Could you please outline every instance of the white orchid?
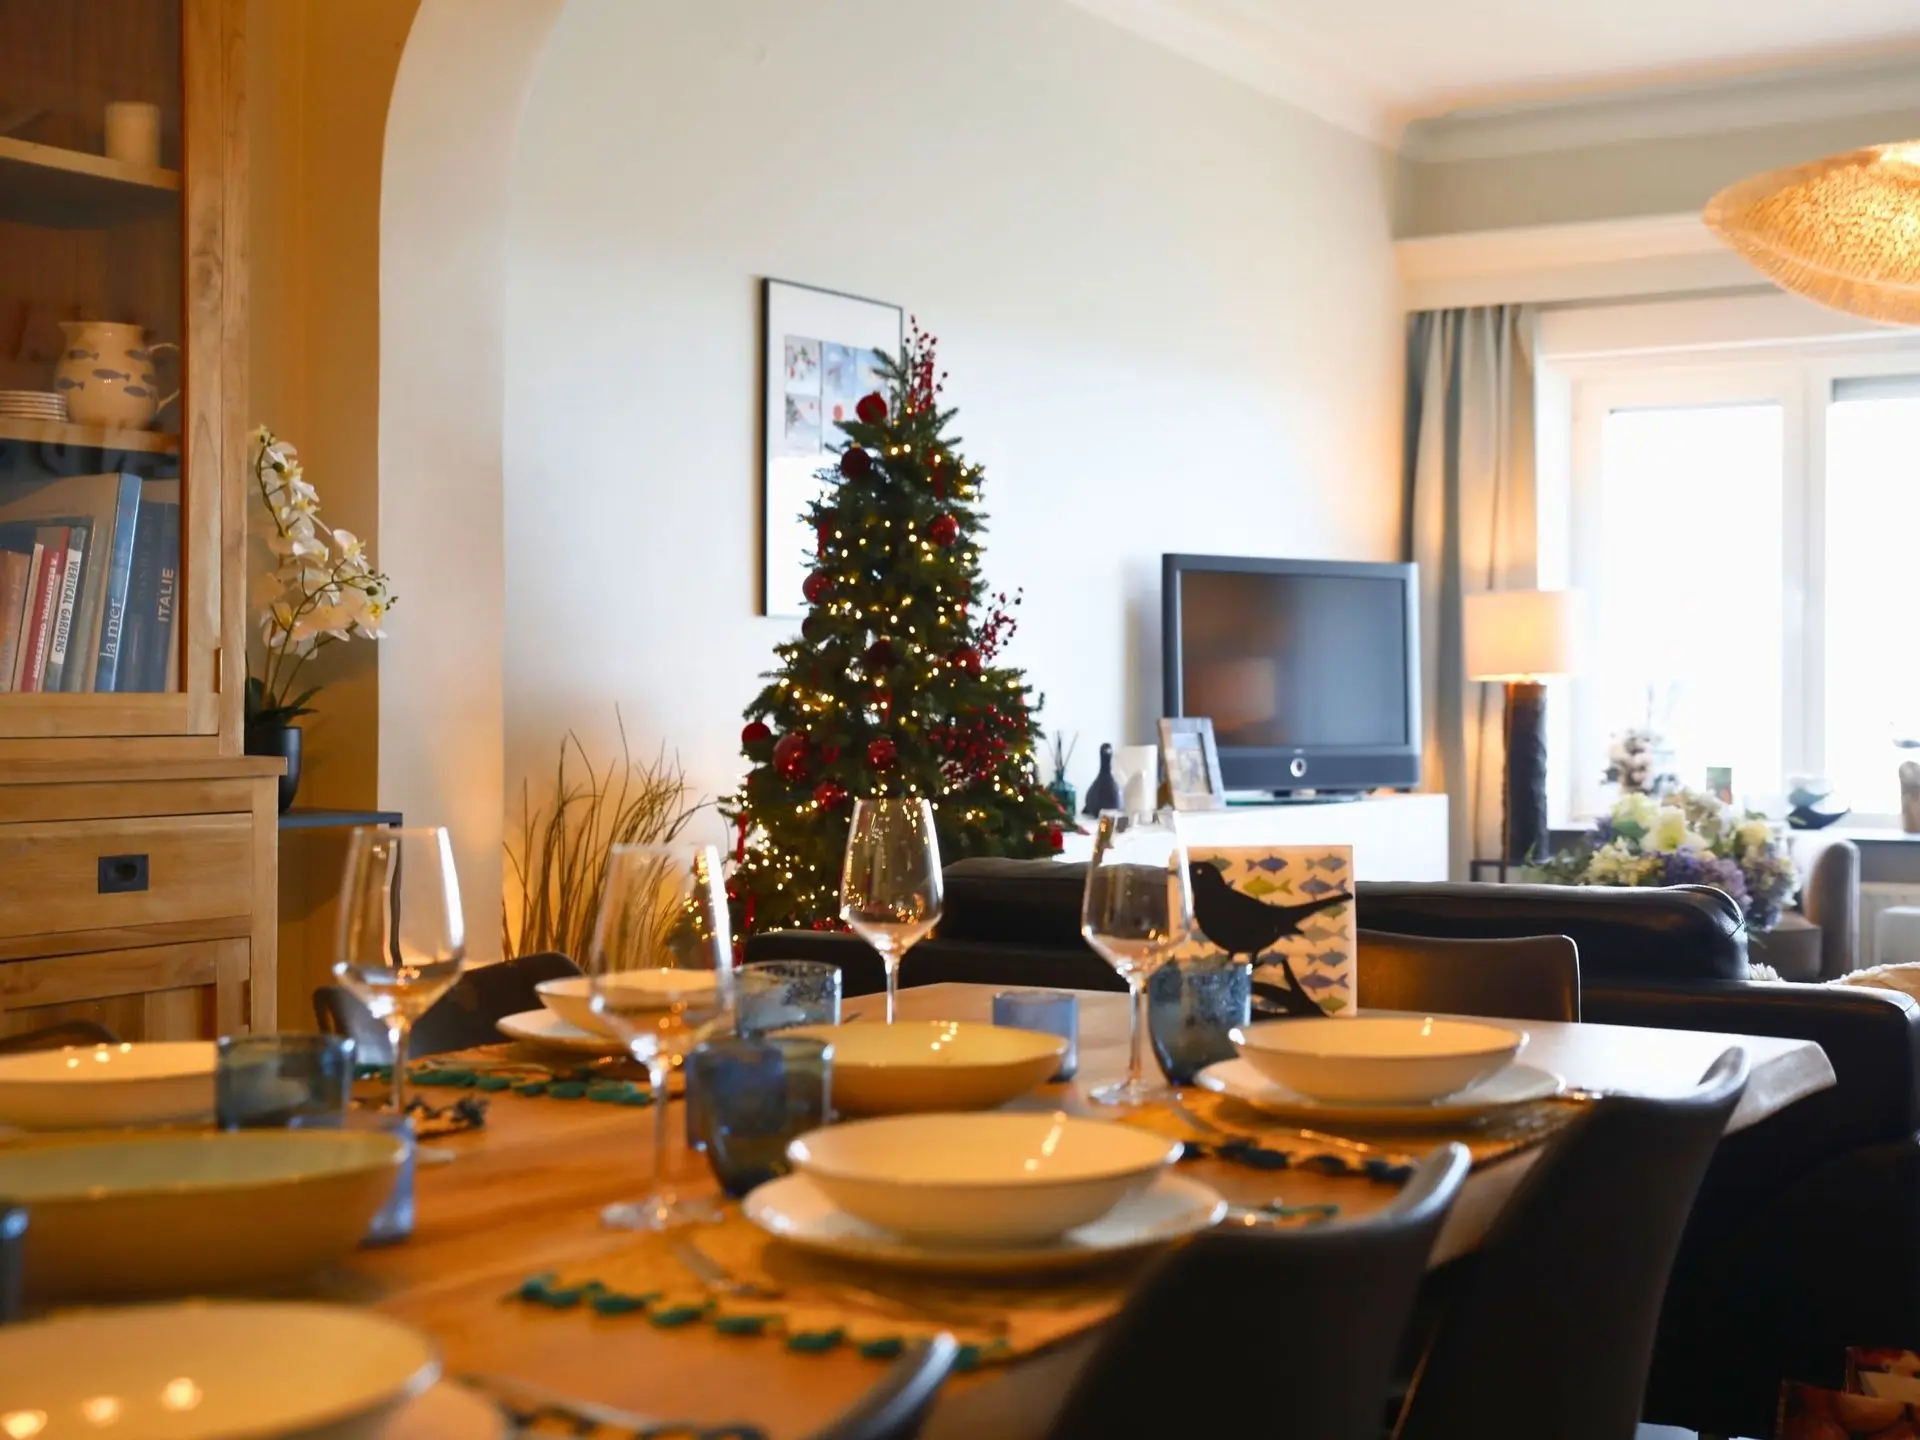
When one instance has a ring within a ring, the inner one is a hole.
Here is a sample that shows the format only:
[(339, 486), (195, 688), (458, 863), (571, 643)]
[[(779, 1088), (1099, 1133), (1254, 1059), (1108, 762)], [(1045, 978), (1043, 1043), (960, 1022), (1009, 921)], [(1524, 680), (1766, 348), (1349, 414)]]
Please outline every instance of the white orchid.
[(285, 721), (304, 713), (318, 686), (295, 695), (294, 682), (303, 664), (326, 645), (355, 638), (382, 639), (384, 615), (394, 602), (387, 576), (373, 569), (364, 541), (346, 529), (326, 526), (319, 518), (318, 491), (305, 478), (296, 448), (262, 427), (253, 431), (253, 472), (264, 509), (273, 526), (264, 539), (278, 562), (268, 578), (273, 588), (261, 611), (260, 625), (267, 652), (264, 674), (248, 679), (249, 718), (270, 715)]
[(1705, 850), (1708, 843), (1688, 826), (1688, 818), (1684, 810), (1673, 806), (1662, 806), (1657, 811), (1641, 842), (1648, 848), (1663, 851), (1676, 851), (1684, 849)]

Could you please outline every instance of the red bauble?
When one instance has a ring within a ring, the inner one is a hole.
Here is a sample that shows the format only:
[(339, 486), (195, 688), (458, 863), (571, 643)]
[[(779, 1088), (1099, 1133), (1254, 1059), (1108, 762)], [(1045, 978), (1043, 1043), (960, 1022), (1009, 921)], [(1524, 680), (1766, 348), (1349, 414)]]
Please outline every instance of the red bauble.
[(1039, 831), (1036, 837), (1043, 848), (1056, 853), (1064, 850), (1064, 834), (1059, 826), (1046, 826)]
[(789, 781), (796, 781), (804, 777), (808, 767), (809, 749), (807, 737), (799, 732), (792, 732), (781, 738), (773, 750), (772, 761), (776, 772)]
[(856, 480), (865, 477), (871, 472), (873, 463), (870, 453), (860, 446), (849, 446), (840, 456), (838, 468), (843, 478)]
[(942, 513), (929, 524), (927, 531), (928, 538), (935, 544), (942, 547), (949, 547), (957, 540), (959, 533), (959, 523), (951, 513)]
[(802, 618), (801, 629), (802, 639), (815, 640), (826, 627), (826, 618), (822, 612), (812, 611)]
[(883, 637), (874, 641), (863, 654), (863, 662), (868, 674), (880, 674), (895, 664), (895, 654), (890, 641)]
[(968, 674), (977, 676), (981, 672), (982, 662), (978, 651), (973, 646), (963, 645), (954, 650), (950, 656), (950, 662), (954, 667)]
[(752, 747), (757, 746), (772, 738), (771, 728), (762, 721), (755, 720), (747, 724), (741, 732), (742, 747)]
[(818, 604), (830, 594), (832, 589), (832, 577), (824, 570), (816, 570), (809, 573), (802, 585), (803, 596), (809, 604)]
[(844, 804), (848, 797), (848, 793), (844, 786), (833, 780), (825, 780), (813, 791), (813, 798), (816, 804), (824, 809), (833, 810)]
[(879, 425), (887, 418), (888, 408), (886, 400), (877, 391), (862, 398), (856, 405), (856, 414), (860, 420), (870, 425)]
[(872, 741), (867, 748), (866, 754), (869, 765), (876, 769), (889, 769), (897, 762), (897, 745), (891, 738), (882, 736)]

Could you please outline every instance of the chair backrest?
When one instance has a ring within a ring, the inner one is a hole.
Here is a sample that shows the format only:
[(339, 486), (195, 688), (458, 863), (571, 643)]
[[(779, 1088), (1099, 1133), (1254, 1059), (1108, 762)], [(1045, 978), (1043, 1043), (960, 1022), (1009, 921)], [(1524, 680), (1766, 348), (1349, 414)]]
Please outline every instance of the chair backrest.
[[(496, 1022), (512, 1014), (543, 1008), (535, 987), (545, 980), (580, 974), (578, 967), (565, 956), (548, 951), (471, 969), (413, 1025), (408, 1044), (408, 1056), (417, 1058), (501, 1041)], [(327, 985), (315, 989), (313, 1003), (321, 1030), (347, 1035), (355, 1041), (356, 1057), (363, 1063), (386, 1064), (392, 1056), (385, 1026), (369, 1013), (363, 1003), (339, 986)]]
[(1102, 1440), (1121, 1435), (1216, 1436), (1293, 1435), (1321, 1440), (1377, 1440), (1395, 1361), (1436, 1235), (1470, 1168), (1465, 1147), (1446, 1143), (1427, 1158), (1387, 1210), (1365, 1220), (1295, 1230), (1221, 1229), (1202, 1234), (1161, 1262), (1135, 1290), (1074, 1382), (1048, 1433), (1050, 1440)]
[(1450, 1276), (1436, 1332), (1414, 1376), (1396, 1440), (1447, 1440), (1469, 1434), (1480, 1440), (1629, 1440), (1639, 1421), (1659, 1315), (1670, 1270), (1701, 1178), (1748, 1079), (1747, 1055), (1733, 1048), (1714, 1061), (1697, 1089), (1682, 1098), (1607, 1097), (1553, 1141), (1509, 1198), (1479, 1251)]
[(1572, 940), (1559, 934), (1483, 941), (1395, 935), (1361, 929), (1358, 934), (1356, 969), (1357, 1002), (1362, 1008), (1428, 1012), (1545, 1021), (1580, 1020), (1580, 978), (1578, 949)]
[(811, 1440), (908, 1440), (917, 1435), (939, 1389), (955, 1363), (960, 1348), (951, 1335), (940, 1334), (912, 1348), (895, 1361), (882, 1380), (846, 1412)]
[(1832, 980), (1849, 973), (1860, 966), (1861, 856), (1853, 841), (1822, 831), (1793, 832), (1789, 839), (1790, 852), (1803, 877), (1798, 905), (1805, 918), (1821, 930), (1821, 955), (1820, 980)]
[(75, 1019), (63, 1021), (0, 1038), (0, 1054), (14, 1054), (71, 1047), (118, 1043), (118, 1036), (105, 1025), (89, 1020)]

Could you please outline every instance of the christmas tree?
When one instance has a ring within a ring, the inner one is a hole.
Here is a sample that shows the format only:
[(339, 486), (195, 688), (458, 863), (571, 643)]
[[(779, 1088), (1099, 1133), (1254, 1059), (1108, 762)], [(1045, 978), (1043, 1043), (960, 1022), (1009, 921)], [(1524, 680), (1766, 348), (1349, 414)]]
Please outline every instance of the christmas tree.
[(955, 411), (940, 409), (934, 340), (914, 324), (901, 357), (883, 365), (890, 394), (870, 393), (857, 404), (827, 489), (805, 515), (817, 537), (816, 563), (802, 590), (809, 607), (798, 637), (776, 648), (779, 665), (748, 709), (741, 743), (752, 768), (728, 809), (739, 835), (734, 894), (739, 931), (837, 927), (839, 873), (855, 796), (926, 796), (933, 801), (943, 861), (978, 855), (1025, 857), (1057, 852), (1066, 815), (1038, 781), (1034, 755), (1040, 732), (1021, 671), (993, 664), (1015, 629), (1008, 599), (988, 593), (979, 569), (981, 468), (966, 464), (947, 430)]

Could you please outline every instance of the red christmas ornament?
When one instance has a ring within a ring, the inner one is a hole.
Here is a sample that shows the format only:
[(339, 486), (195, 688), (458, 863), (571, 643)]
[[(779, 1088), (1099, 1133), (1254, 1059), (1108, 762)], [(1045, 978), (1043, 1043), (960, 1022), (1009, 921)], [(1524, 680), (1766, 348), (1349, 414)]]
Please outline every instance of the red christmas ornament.
[(824, 614), (818, 611), (811, 611), (802, 618), (801, 629), (802, 639), (815, 640), (825, 628), (827, 623)]
[(824, 557), (837, 524), (837, 513), (827, 510), (822, 516), (817, 525), (817, 557)]
[(959, 523), (951, 513), (942, 513), (930, 523), (927, 530), (928, 538), (935, 544), (942, 547), (949, 547), (957, 540), (959, 533)]
[(746, 724), (741, 733), (742, 747), (752, 747), (762, 744), (773, 736), (770, 727), (763, 722), (757, 720)]
[(1064, 837), (1061, 828), (1057, 826), (1045, 826), (1037, 833), (1036, 838), (1041, 847), (1052, 852), (1061, 852), (1064, 848)]
[(864, 448), (857, 446), (849, 446), (840, 456), (838, 468), (843, 478), (855, 480), (865, 477), (871, 472), (873, 464), (872, 457)]
[(890, 641), (883, 637), (874, 641), (863, 654), (863, 662), (868, 674), (878, 674), (893, 666), (895, 662), (895, 654)]
[(808, 766), (809, 748), (807, 737), (799, 732), (792, 732), (781, 738), (773, 750), (772, 761), (776, 772), (789, 781), (797, 781), (804, 777)]
[(830, 810), (835, 809), (844, 804), (848, 797), (848, 793), (844, 786), (833, 780), (825, 780), (813, 791), (813, 798), (816, 804), (824, 809)]
[(886, 400), (877, 391), (862, 398), (856, 405), (856, 413), (859, 419), (868, 425), (879, 425), (887, 419), (888, 409)]
[(866, 754), (869, 765), (876, 769), (889, 769), (897, 762), (897, 745), (891, 738), (882, 736), (872, 741), (867, 748)]
[(977, 676), (981, 671), (981, 658), (979, 653), (973, 646), (963, 645), (956, 648), (951, 654), (949, 658), (953, 667), (968, 674)]

